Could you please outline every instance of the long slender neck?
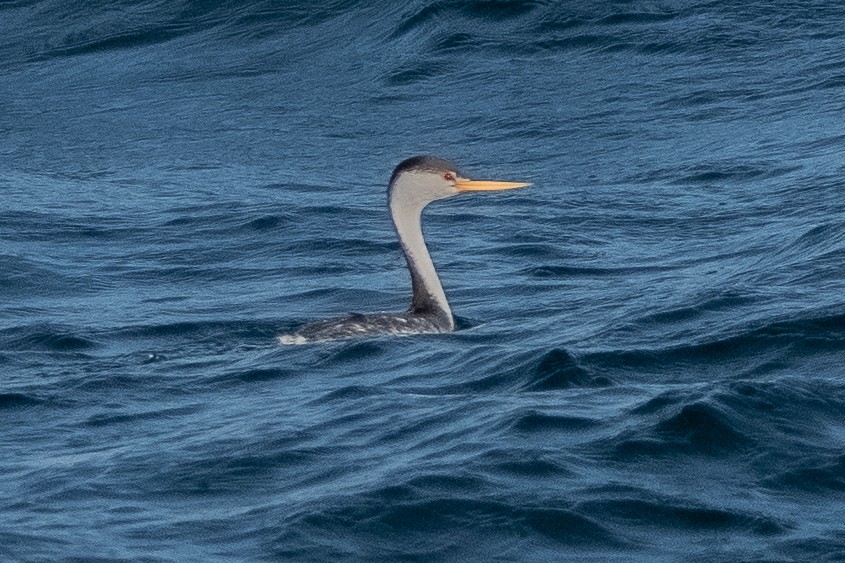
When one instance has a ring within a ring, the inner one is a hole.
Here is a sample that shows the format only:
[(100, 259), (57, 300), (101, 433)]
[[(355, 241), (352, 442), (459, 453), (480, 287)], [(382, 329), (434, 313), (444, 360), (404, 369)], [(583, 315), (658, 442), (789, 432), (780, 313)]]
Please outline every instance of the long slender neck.
[(454, 320), (446, 296), (423, 237), (421, 226), (421, 215), (424, 204), (400, 198), (393, 198), (390, 203), (391, 215), (411, 274), (413, 295), (410, 312), (417, 314), (431, 314), (443, 316), (448, 323), (450, 330), (454, 330)]

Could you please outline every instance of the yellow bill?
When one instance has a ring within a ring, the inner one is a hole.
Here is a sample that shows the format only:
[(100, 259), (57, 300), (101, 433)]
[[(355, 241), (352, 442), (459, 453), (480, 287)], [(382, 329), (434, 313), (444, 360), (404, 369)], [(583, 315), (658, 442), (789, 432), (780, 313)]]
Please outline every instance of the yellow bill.
[(489, 180), (475, 180), (460, 178), (455, 182), (455, 187), (460, 191), (487, 191), (506, 190), (527, 187), (531, 185), (530, 183), (520, 182), (495, 181)]

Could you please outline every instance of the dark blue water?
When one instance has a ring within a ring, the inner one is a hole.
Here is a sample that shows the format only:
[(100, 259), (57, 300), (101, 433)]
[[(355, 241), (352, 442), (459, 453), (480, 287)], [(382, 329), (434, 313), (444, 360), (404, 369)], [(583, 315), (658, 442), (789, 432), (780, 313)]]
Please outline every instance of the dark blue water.
[[(845, 22), (845, 7), (835, 2), (530, 2), (473, 0), (394, 2), (94, 2), (19, 0), (0, 5), (0, 560), (317, 560), (783, 559), (837, 560), (845, 554)], [(385, 207), (387, 179), (399, 160), (421, 152), (455, 160), (470, 176), (532, 181), (529, 190), (462, 197), (432, 205), (425, 217), (427, 238), (460, 326), (457, 333), (280, 347), (274, 337), (306, 321), (351, 312), (402, 311), (410, 301), (409, 277)]]

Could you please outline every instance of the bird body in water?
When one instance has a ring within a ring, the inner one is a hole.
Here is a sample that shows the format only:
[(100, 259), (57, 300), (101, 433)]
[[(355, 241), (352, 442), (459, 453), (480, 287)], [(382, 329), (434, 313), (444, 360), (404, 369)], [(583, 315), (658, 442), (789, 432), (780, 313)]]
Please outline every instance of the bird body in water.
[(436, 157), (416, 156), (402, 161), (394, 170), (388, 186), (388, 197), (391, 216), (409, 268), (412, 284), (412, 304), (406, 312), (397, 314), (353, 314), (346, 317), (318, 321), (307, 324), (292, 333), (279, 335), (279, 342), (283, 344), (299, 344), (316, 341), (333, 340), (383, 334), (391, 335), (451, 332), (455, 330), (455, 322), (443, 288), (425, 243), (421, 227), (421, 213), (429, 203), (470, 191), (485, 191), (504, 190), (525, 187), (528, 183), (479, 180), (472, 180), (461, 175), (453, 163)]

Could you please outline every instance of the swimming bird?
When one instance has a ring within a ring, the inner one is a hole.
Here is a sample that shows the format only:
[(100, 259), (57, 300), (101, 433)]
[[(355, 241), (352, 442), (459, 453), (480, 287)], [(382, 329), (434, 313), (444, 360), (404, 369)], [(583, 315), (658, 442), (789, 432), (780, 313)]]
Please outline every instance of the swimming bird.
[(449, 161), (430, 156), (414, 156), (403, 161), (394, 169), (388, 185), (388, 202), (391, 216), (411, 274), (412, 298), (411, 306), (406, 312), (397, 314), (353, 314), (346, 317), (318, 321), (307, 324), (292, 333), (280, 335), (278, 339), (281, 344), (299, 344), (316, 341), (332, 340), (382, 334), (411, 334), (451, 332), (455, 330), (455, 322), (443, 288), (424, 240), (421, 227), (421, 213), (430, 202), (472, 191), (506, 190), (529, 186), (524, 182), (512, 182), (469, 179), (458, 172), (457, 167)]

